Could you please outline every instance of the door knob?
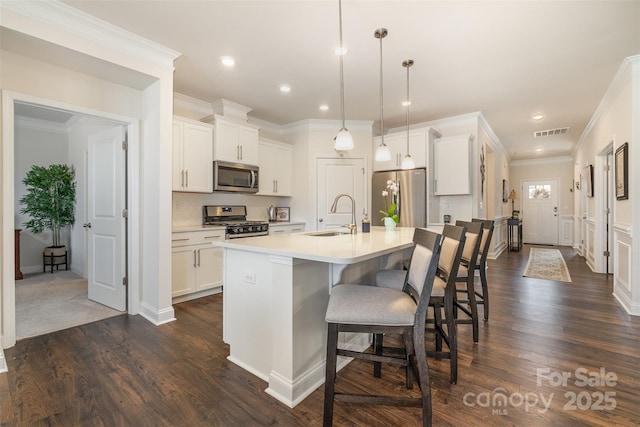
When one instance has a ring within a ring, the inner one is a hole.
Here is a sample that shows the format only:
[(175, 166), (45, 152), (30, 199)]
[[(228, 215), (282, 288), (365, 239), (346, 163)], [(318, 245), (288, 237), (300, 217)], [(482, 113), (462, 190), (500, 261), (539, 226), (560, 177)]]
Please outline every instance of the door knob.
[(85, 228), (90, 228), (92, 227), (91, 223), (84, 223), (83, 226)]

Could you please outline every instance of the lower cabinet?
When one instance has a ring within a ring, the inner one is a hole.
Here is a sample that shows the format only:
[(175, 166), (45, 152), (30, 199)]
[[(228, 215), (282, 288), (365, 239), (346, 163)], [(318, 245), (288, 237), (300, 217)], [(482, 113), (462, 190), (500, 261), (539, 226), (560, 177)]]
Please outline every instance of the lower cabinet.
[(273, 223), (269, 225), (269, 235), (280, 234), (295, 233), (304, 231), (305, 227), (305, 223), (283, 224), (273, 224)]
[(210, 231), (196, 231), (172, 234), (172, 298), (180, 297), (180, 300), (186, 300), (215, 293), (222, 286), (223, 274), (223, 252), (222, 248), (212, 246), (210, 242), (224, 240), (224, 230), (214, 230)]

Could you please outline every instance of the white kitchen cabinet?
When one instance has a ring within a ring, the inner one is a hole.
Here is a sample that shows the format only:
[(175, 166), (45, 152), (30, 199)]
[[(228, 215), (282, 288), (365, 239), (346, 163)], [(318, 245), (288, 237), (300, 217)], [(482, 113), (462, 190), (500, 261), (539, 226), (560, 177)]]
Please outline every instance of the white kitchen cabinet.
[(207, 193), (213, 193), (213, 127), (207, 124), (175, 117), (173, 123), (173, 158), (172, 187), (173, 191)]
[(269, 235), (281, 234), (285, 234), (301, 232), (305, 230), (305, 223), (281, 224), (277, 224), (271, 223), (269, 226)]
[(254, 165), (258, 165), (259, 159), (259, 150), (258, 145), (259, 137), (257, 128), (232, 121), (224, 119), (223, 117), (215, 115), (214, 144), (214, 160), (219, 160), (237, 163), (241, 163)]
[(469, 134), (459, 135), (439, 138), (434, 141), (433, 152), (434, 183), (433, 181), (434, 195), (438, 196), (445, 195), (456, 195), (471, 194), (471, 144), (473, 136)]
[(222, 285), (223, 250), (219, 247), (212, 246), (211, 241), (224, 241), (225, 229), (218, 230), (172, 233), (172, 296), (185, 300), (207, 295), (217, 292)]
[[(400, 169), (402, 161), (407, 153), (407, 136), (406, 131), (385, 135), (385, 144), (388, 146), (391, 153), (391, 157), (389, 161), (374, 161), (374, 171), (378, 171)], [(417, 168), (426, 167), (427, 163), (428, 129), (415, 129), (409, 131), (409, 152), (414, 161)], [(374, 154), (381, 141), (380, 137), (374, 138)]]
[(291, 146), (279, 142), (262, 139), (259, 142), (259, 195), (282, 196), (292, 196), (293, 167), (293, 151)]

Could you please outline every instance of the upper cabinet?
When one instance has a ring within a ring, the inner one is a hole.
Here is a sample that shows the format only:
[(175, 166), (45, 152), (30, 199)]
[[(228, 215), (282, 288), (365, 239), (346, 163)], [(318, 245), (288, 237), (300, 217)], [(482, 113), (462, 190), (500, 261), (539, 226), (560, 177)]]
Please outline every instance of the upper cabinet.
[(468, 134), (437, 138), (433, 145), (433, 167), (434, 177), (433, 185), (434, 195), (462, 195), (471, 194), (471, 143), (474, 135)]
[(259, 144), (259, 195), (280, 196), (292, 196), (293, 167), (293, 153), (291, 145), (265, 139), (260, 139)]
[[(400, 169), (402, 161), (407, 153), (407, 136), (406, 131), (385, 135), (385, 144), (388, 146), (391, 153), (391, 157), (389, 161), (374, 161), (374, 171), (378, 171)], [(409, 135), (409, 152), (414, 161), (417, 168), (426, 167), (427, 163), (427, 155), (428, 137), (430, 133), (428, 128), (418, 129), (410, 130)], [(379, 146), (381, 139), (379, 136), (374, 139), (374, 151)]]
[(214, 141), (214, 160), (219, 160), (237, 163), (242, 163), (254, 165), (258, 165), (259, 157), (258, 140), (258, 128), (226, 119), (215, 114)]
[(173, 124), (173, 152), (172, 191), (209, 193), (213, 192), (213, 127), (207, 124), (187, 119), (174, 117)]

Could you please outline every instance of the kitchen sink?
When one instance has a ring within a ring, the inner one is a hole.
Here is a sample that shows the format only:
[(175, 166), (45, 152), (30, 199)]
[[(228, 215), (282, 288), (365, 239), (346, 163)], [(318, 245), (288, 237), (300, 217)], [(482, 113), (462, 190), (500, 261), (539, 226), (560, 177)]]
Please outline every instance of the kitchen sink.
[(349, 230), (325, 230), (323, 231), (308, 233), (305, 235), (312, 236), (324, 237), (337, 236), (351, 234)]

